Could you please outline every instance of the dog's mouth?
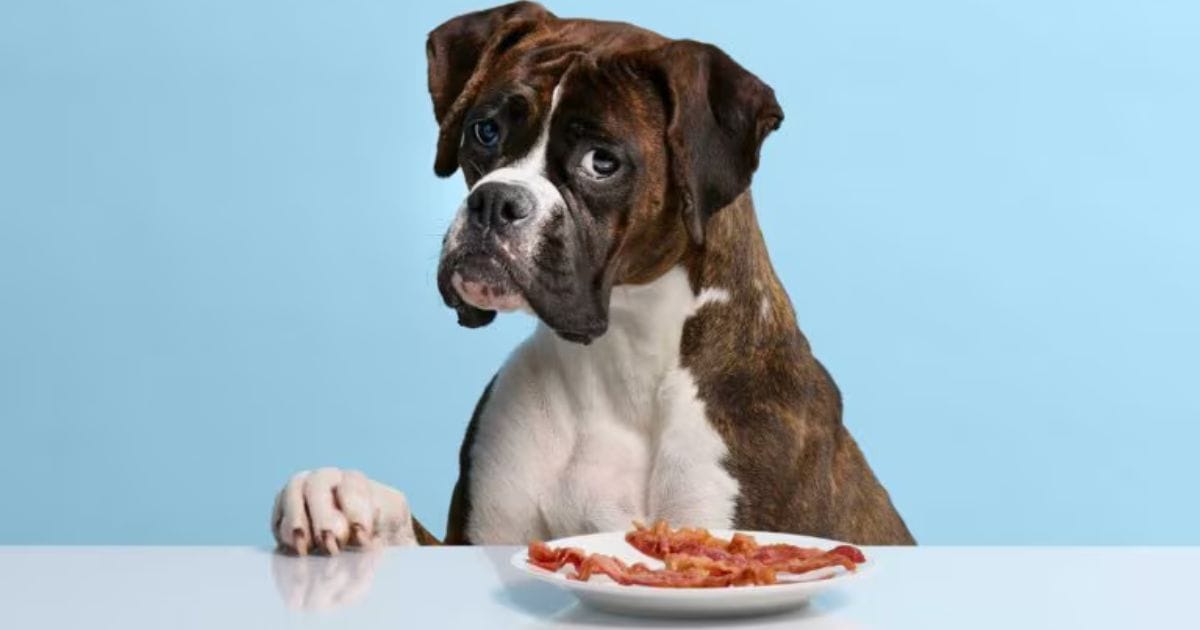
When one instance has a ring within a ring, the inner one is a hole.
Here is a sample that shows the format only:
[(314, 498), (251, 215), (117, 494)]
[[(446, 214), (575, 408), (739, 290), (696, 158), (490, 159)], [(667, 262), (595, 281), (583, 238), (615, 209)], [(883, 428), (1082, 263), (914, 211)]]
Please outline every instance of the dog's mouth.
[(450, 280), (452, 287), (464, 303), (481, 310), (489, 310), (499, 312), (509, 312), (528, 309), (528, 305), (524, 297), (511, 281), (505, 278), (500, 281), (480, 279), (473, 279), (469, 276), (464, 276), (463, 272), (456, 270), (451, 273)]
[(522, 310), (536, 316), (565, 339), (581, 343), (589, 343), (607, 329), (607, 293), (588, 289), (570, 269), (555, 274), (538, 267), (542, 275), (536, 276), (528, 268), (508, 258), (503, 251), (481, 244), (461, 247), (446, 254), (439, 265), (438, 287), (445, 304), (456, 311), (459, 325), (470, 328), (478, 328), (490, 324), (499, 312)]
[(439, 289), (446, 304), (456, 310), (460, 325), (473, 328), (486, 325), (494, 319), (497, 312), (507, 312), (530, 309), (522, 291), (513, 280), (502, 261), (493, 255), (479, 251), (457, 252), (443, 261), (439, 268), (438, 281)]

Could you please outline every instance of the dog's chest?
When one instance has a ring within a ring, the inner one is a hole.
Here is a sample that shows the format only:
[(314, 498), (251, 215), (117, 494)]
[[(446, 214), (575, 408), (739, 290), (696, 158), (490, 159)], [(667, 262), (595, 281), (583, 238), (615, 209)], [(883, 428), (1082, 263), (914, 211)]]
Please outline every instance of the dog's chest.
[(728, 447), (709, 422), (692, 376), (679, 363), (679, 339), (684, 321), (702, 307), (719, 309), (723, 291), (692, 295), (682, 270), (673, 271), (649, 286), (614, 289), (610, 331), (590, 346), (570, 345), (543, 328), (516, 350), (497, 376), (490, 398), (481, 411), (471, 452), (469, 536), (476, 543), (522, 543), (534, 539), (627, 528), (631, 521), (664, 518), (677, 523), (718, 528), (731, 526), (739, 486), (722, 465)]

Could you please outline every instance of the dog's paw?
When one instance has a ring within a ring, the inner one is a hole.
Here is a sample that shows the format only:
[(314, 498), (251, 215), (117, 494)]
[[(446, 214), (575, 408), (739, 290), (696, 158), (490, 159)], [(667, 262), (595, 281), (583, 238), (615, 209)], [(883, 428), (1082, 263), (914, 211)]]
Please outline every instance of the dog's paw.
[(303, 555), (313, 551), (335, 554), (348, 547), (375, 547), (385, 545), (417, 545), (408, 502), (402, 492), (369, 479), (359, 471), (323, 468), (315, 471), (303, 471), (293, 475), (276, 497), (271, 522), (273, 534), (281, 550)]

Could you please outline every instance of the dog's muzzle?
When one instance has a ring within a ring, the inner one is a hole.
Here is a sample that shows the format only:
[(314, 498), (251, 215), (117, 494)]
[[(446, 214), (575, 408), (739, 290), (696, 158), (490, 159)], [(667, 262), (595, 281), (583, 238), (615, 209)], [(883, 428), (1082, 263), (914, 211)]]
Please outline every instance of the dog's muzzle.
[(513, 255), (522, 248), (516, 246), (522, 224), (537, 210), (536, 199), (526, 186), (506, 182), (483, 182), (470, 192), (460, 211), (462, 215), (447, 238), (448, 248), (444, 253), (439, 271), (439, 288), (446, 303), (458, 312), (460, 325), (478, 327), (491, 323), (496, 313), (528, 309), (527, 301), (514, 280), (511, 271), (517, 263)]

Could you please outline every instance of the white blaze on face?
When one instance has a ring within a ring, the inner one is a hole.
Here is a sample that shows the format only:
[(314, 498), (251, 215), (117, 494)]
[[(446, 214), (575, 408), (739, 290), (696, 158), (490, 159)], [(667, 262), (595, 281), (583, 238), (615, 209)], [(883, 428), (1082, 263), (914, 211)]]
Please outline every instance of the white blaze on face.
[[(497, 244), (512, 258), (526, 261), (534, 255), (541, 228), (550, 217), (555, 207), (565, 206), (565, 200), (547, 176), (546, 156), (550, 133), (550, 124), (560, 98), (560, 87), (556, 86), (552, 92), (550, 108), (544, 118), (538, 138), (527, 153), (492, 171), (476, 182), (466, 196), (485, 183), (496, 182), (523, 187), (532, 193), (536, 203), (532, 213), (511, 229), (508, 237)], [(488, 310), (507, 311), (529, 308), (522, 296), (515, 295), (496, 295), (480, 283), (465, 281), (456, 273), (452, 278), (453, 287), (468, 304)], [(449, 229), (444, 248), (444, 254), (457, 248), (461, 242), (463, 231), (468, 224), (468, 208), (465, 197)]]
[(472, 187), (472, 191), (481, 185), (490, 182), (500, 182), (523, 186), (532, 192), (537, 202), (537, 208), (531, 218), (544, 217), (552, 206), (565, 202), (558, 190), (547, 178), (546, 165), (546, 154), (549, 140), (551, 120), (559, 102), (560, 87), (556, 86), (552, 93), (550, 108), (543, 120), (541, 132), (531, 149), (523, 156), (514, 160), (507, 165), (492, 171), (482, 178)]
[[(562, 195), (547, 177), (546, 156), (550, 132), (550, 123), (559, 101), (560, 88), (556, 86), (552, 94), (550, 108), (543, 120), (540, 133), (534, 144), (526, 154), (487, 174), (473, 185), (467, 196), (481, 185), (491, 182), (500, 182), (523, 187), (530, 191), (536, 201), (536, 207), (532, 214), (524, 220), (525, 224), (520, 231), (520, 245), (530, 245), (524, 241), (536, 236), (536, 227), (546, 220), (555, 206), (565, 204)], [(447, 249), (459, 242), (462, 230), (467, 226), (467, 208), (465, 197), (448, 232)]]

